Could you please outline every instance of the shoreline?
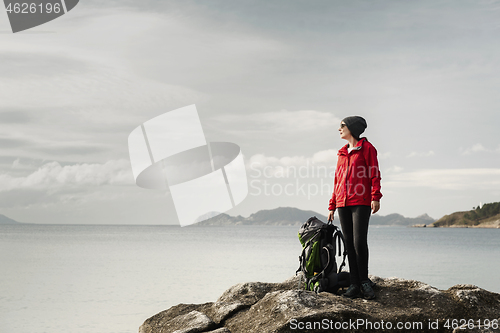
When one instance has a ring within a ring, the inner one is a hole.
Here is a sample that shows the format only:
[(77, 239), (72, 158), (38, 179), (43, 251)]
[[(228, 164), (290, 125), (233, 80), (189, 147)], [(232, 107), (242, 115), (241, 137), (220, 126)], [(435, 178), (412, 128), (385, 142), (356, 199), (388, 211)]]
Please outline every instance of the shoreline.
[(500, 225), (496, 224), (492, 224), (494, 225), (479, 225), (475, 226), (457, 225), (446, 226), (434, 227), (437, 228), (470, 228), (489, 229), (500, 229)]
[(500, 222), (496, 222), (492, 224), (468, 225), (451, 225), (443, 226), (423, 225), (414, 225), (410, 227), (417, 228), (465, 228), (469, 228), (490, 229), (500, 229)]

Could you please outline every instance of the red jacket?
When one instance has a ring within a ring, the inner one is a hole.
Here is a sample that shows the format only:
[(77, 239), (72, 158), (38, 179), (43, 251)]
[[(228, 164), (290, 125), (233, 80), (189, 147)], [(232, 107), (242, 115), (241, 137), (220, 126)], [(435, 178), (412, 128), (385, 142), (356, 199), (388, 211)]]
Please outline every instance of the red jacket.
[(352, 151), (348, 154), (348, 143), (338, 151), (338, 158), (334, 181), (334, 189), (332, 197), (329, 202), (329, 210), (334, 210), (338, 207), (342, 207), (356, 205), (365, 205), (370, 206), (372, 201), (379, 201), (382, 196), (380, 191), (381, 187), (380, 183), (381, 177), (377, 157), (377, 151), (373, 145), (365, 138), (361, 138)]

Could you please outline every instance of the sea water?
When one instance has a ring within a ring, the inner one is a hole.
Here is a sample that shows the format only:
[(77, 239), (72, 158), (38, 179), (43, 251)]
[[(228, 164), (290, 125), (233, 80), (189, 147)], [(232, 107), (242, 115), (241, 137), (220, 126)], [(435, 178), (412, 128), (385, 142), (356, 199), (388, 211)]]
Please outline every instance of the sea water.
[[(201, 303), (215, 301), (224, 290), (237, 283), (254, 281), (269, 282), (281, 282), (295, 274), (301, 249), (297, 236), (298, 227), (272, 226), (190, 227), (167, 226), (71, 225), (47, 225), (23, 224), (0, 226), (0, 332), (27, 333), (107, 333), (136, 332), (145, 319), (178, 303)], [(443, 290), (460, 283), (474, 284), (491, 291), (500, 292), (497, 281), (500, 276), (500, 245), (498, 241), (500, 229), (470, 229), (371, 227), (369, 231), (370, 261), (370, 273), (384, 277), (394, 276), (422, 281)]]

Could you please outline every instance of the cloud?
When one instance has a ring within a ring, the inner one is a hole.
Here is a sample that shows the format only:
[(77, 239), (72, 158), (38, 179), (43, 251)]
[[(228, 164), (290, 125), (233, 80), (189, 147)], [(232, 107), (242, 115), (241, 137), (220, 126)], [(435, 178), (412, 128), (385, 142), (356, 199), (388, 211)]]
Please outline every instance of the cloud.
[(312, 162), (318, 164), (329, 164), (329, 165), (338, 163), (337, 162), (337, 155), (338, 151), (334, 149), (328, 149), (330, 150), (325, 150), (314, 153), (312, 157)]
[[(129, 160), (112, 160), (102, 164), (76, 164), (63, 166), (59, 163), (54, 161), (42, 165), (35, 171), (25, 176), (14, 176), (5, 173), (0, 175), (0, 192), (24, 189), (33, 190), (43, 190), (56, 191), (69, 188), (75, 188), (82, 187), (82, 190), (86, 190), (85, 186), (120, 185), (133, 185), (133, 179)], [(15, 162), (12, 167), (19, 167), (19, 162)]]
[(31, 122), (31, 117), (28, 112), (21, 110), (4, 109), (0, 109), (0, 123), (27, 123)]
[[(92, 161), (122, 157), (120, 147), (126, 145), (126, 136), (134, 127), (159, 114), (183, 106), (203, 101), (208, 95), (193, 87), (185, 86), (186, 81), (166, 75), (160, 78), (153, 78), (144, 74), (139, 68), (148, 61), (135, 56), (135, 49), (140, 48), (143, 52), (157, 54), (159, 43), (153, 44), (155, 52), (146, 51), (146, 46), (137, 47), (136, 42), (152, 34), (164, 42), (161, 26), (173, 24), (157, 13), (133, 12), (124, 7), (100, 9), (79, 9), (72, 20), (54, 20), (55, 27), (67, 23), (70, 33), (45, 38), (28, 34), (25, 39), (10, 38), (1, 43), (0, 55), (0, 149), (9, 148), (9, 154), (17, 157), (56, 160), (68, 152), (72, 161), (82, 161), (95, 151)], [(151, 65), (157, 69), (173, 62), (163, 57)], [(103, 149), (107, 149), (107, 154), (103, 154)], [(156, 30), (155, 35), (149, 29)], [(82, 158), (73, 158), (80, 154)]]
[(388, 174), (383, 181), (383, 186), (389, 188), (400, 187), (398, 188), (411, 187), (424, 187), (436, 189), (461, 190), (475, 189), (488, 190), (492, 190), (497, 189), (500, 185), (500, 169), (496, 168), (470, 168), (468, 169), (423, 169), (414, 171), (393, 173)]
[[(62, 107), (67, 111), (59, 116), (66, 118), (67, 115), (71, 115), (72, 119), (87, 122), (109, 123), (123, 121), (123, 114), (124, 110), (135, 115), (141, 114), (144, 110), (166, 105), (179, 100), (191, 101), (199, 99), (202, 94), (196, 92), (188, 88), (156, 82), (142, 78), (138, 78), (124, 70), (94, 63), (88, 65), (89, 69), (78, 74), (64, 77), (57, 75), (47, 77), (42, 80), (38, 78), (3, 78), (0, 82), (0, 106), (7, 108), (20, 107), (28, 109), (43, 107), (57, 108)], [(59, 123), (58, 115), (52, 112), (54, 122)]]
[(13, 169), (17, 169), (22, 168), (21, 160), (18, 157), (17, 159), (13, 161), (11, 168)]
[(337, 161), (337, 151), (332, 149), (315, 152), (311, 157), (301, 156), (288, 156), (280, 157), (266, 156), (262, 154), (258, 154), (251, 156), (247, 163), (247, 167), (253, 171), (249, 176), (256, 178), (255, 175), (263, 175), (267, 177), (283, 178), (286, 177), (295, 177), (299, 174), (307, 173), (313, 177), (321, 177), (332, 178), (333, 176)]
[(392, 154), (391, 152), (386, 152), (379, 154), (378, 152), (377, 157), (380, 161), (381, 160), (389, 158)]
[(396, 173), (400, 172), (405, 169), (396, 165), (395, 165), (393, 166), (392, 166), (384, 170), (386, 174), (387, 173)]
[(280, 157), (266, 156), (263, 154), (257, 154), (250, 157), (248, 164), (252, 164), (259, 165), (263, 167), (268, 166), (300, 166), (310, 164), (314, 164), (329, 165), (333, 164), (336, 165), (337, 159), (337, 150), (331, 149), (315, 152), (311, 157), (301, 156), (288, 156)]
[(281, 134), (297, 135), (304, 133), (325, 130), (329, 129), (336, 130), (341, 120), (332, 113), (313, 110), (302, 110), (294, 111), (282, 110), (280, 111), (237, 115), (231, 114), (219, 115), (212, 118), (214, 122), (219, 123), (221, 128), (229, 128), (229, 132), (236, 134), (247, 135), (254, 135), (274, 133)]
[(435, 155), (434, 151), (431, 150), (427, 152), (417, 152), (413, 151), (409, 154), (407, 156), (408, 158), (417, 157), (427, 157)]
[(10, 138), (0, 137), (0, 147), (4, 149), (7, 148), (14, 148), (23, 147), (29, 145), (30, 143), (28, 140), (16, 138)]
[(133, 74), (121, 69), (95, 63), (91, 63), (78, 75), (52, 75), (42, 79), (31, 77), (9, 77), (0, 79), (0, 109), (5, 110), (26, 110), (21, 112), (9, 111), (0, 113), (0, 150), (9, 149), (14, 156), (55, 160), (64, 155), (73, 156), (82, 156), (78, 160), (90, 155), (104, 156), (103, 151), (108, 151), (112, 158), (120, 158), (116, 153), (118, 144), (126, 145), (126, 135), (136, 126), (160, 113), (199, 101), (205, 95), (191, 89), (137, 77)]
[(39, 151), (48, 153), (51, 155), (57, 155), (66, 157), (74, 155), (79, 155), (81, 156), (94, 154), (108, 150), (111, 148), (103, 145), (93, 144), (89, 144), (81, 142), (71, 142), (69, 143), (51, 144), (47, 146), (43, 146), (38, 148)]
[[(492, 150), (486, 148), (480, 143), (476, 143), (478, 144), (474, 144), (472, 147), (466, 148), (465, 149), (461, 147), (459, 148), (459, 152), (463, 155), (469, 155), (473, 153), (481, 152), (485, 152), (492, 151)], [(500, 145), (499, 148), (500, 150)]]
[(73, 58), (57, 54), (52, 54), (48, 52), (40, 52), (40, 49), (36, 53), (24, 52), (8, 52), (0, 53), (0, 62), (4, 64), (8, 63), (10, 65), (0, 67), (0, 76), (3, 78), (16, 78), (31, 77), (45, 80), (49, 77), (54, 76), (59, 76), (66, 74), (72, 75), (85, 72), (90, 63)]

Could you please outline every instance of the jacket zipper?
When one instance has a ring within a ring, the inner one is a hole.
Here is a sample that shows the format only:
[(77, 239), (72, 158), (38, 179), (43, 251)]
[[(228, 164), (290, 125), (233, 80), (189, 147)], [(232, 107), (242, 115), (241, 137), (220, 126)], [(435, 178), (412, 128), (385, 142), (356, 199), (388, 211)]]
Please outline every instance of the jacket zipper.
[(350, 157), (348, 152), (347, 157), (347, 166), (345, 180), (345, 194), (344, 205), (345, 207), (347, 203), (348, 193), (348, 184), (347, 186), (348, 178), (349, 167)]

